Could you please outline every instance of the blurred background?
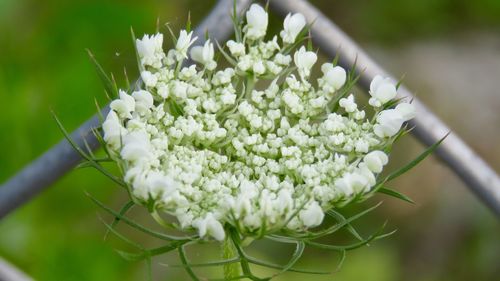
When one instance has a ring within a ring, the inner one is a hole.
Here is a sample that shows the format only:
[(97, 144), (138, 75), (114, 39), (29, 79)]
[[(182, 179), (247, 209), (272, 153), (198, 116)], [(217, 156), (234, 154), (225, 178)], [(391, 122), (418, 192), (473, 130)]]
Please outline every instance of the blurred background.
[[(96, 111), (94, 100), (105, 103), (103, 88), (85, 51), (88, 47), (106, 69), (117, 74), (118, 80), (123, 81), (124, 66), (131, 78), (137, 76), (130, 26), (139, 35), (154, 32), (157, 18), (163, 23), (170, 22), (175, 30), (184, 26), (189, 10), (195, 26), (216, 1), (144, 0), (140, 1), (96, 0), (0, 0), (0, 147), (4, 148), (0, 157), (0, 183), (63, 138), (49, 112), (53, 109), (68, 129), (74, 129)], [(385, 0), (348, 0), (330, 1), (312, 1), (350, 35), (382, 65), (397, 77), (405, 76), (405, 84), (479, 153), (496, 170), (500, 172), (500, 0), (423, 0), (417, 1)], [(277, 280), (403, 280), (426, 281), (449, 280), (500, 280), (500, 223), (441, 162), (432, 157), (390, 185), (412, 198), (417, 203), (411, 204), (381, 196), (369, 200), (364, 207), (385, 201), (379, 209), (358, 222), (361, 230), (366, 236), (388, 219), (388, 229), (398, 229), (395, 235), (349, 253), (341, 270), (333, 276), (317, 277), (288, 274)], [(124, 261), (115, 251), (124, 247), (116, 238), (104, 239), (105, 227), (98, 218), (110, 219), (84, 195), (85, 190), (115, 209), (126, 201), (126, 195), (111, 182), (94, 170), (74, 170), (35, 199), (0, 221), (0, 256), (18, 267), (36, 280), (144, 280), (146, 275), (145, 263)], [(175, 254), (162, 256), (154, 260), (154, 280), (188, 280), (181, 270), (165, 265), (177, 263)], [(398, 143), (390, 168), (403, 164), (425, 148), (410, 136)], [(337, 256), (321, 252), (308, 252), (299, 265), (327, 269), (335, 268)], [(290, 249), (272, 245), (256, 245), (256, 255), (280, 261)], [(190, 251), (195, 257), (218, 256), (216, 249)], [(158, 243), (123, 228), (119, 229), (147, 245)], [(275, 31), (279, 30), (282, 20), (276, 17), (269, 22)], [(138, 211), (131, 214), (139, 219), (143, 214)]]

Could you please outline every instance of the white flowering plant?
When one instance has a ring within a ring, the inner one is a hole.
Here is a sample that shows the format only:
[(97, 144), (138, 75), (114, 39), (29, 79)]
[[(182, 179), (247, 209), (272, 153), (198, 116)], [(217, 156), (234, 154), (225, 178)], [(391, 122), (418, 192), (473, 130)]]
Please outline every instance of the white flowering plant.
[[(235, 37), (223, 46), (209, 39), (201, 46), (193, 46), (198, 40), (188, 26), (177, 37), (172, 34), (175, 47), (164, 53), (162, 33), (146, 35), (141, 39), (135, 39), (141, 82), (127, 91), (119, 89), (96, 62), (109, 94), (115, 94), (101, 128), (95, 129), (95, 134), (102, 144), (107, 157), (98, 159), (91, 151), (74, 146), (86, 160), (82, 165), (96, 168), (127, 190), (131, 200), (118, 212), (93, 199), (97, 204), (116, 218), (108, 229), (128, 242), (114, 227), (119, 221), (166, 242), (165, 246), (153, 249), (139, 247), (140, 253), (121, 253), (125, 257), (138, 260), (173, 251), (178, 251), (182, 265), (193, 280), (205, 280), (196, 274), (194, 267), (223, 266), (225, 280), (249, 279), (254, 280), (268, 280), (286, 271), (317, 274), (322, 272), (298, 269), (294, 267), (307, 246), (342, 252), (359, 247), (390, 234), (378, 231), (364, 239), (350, 224), (376, 207), (369, 208), (349, 218), (341, 214), (341, 207), (363, 201), (378, 192), (409, 201), (407, 197), (385, 186), (387, 182), (409, 170), (433, 151), (438, 144), (433, 145), (409, 164), (384, 177), (380, 176), (388, 160), (393, 143), (408, 131), (404, 123), (416, 116), (412, 103), (396, 98), (398, 83), (377, 75), (370, 84), (369, 107), (360, 108), (352, 92), (359, 76), (337, 65), (337, 58), (320, 66), (322, 74), (314, 80), (311, 73), (318, 59), (314, 51), (302, 45), (308, 38), (308, 26), (302, 14), (288, 14), (279, 36), (267, 36), (268, 14), (260, 5), (253, 4), (242, 18), (234, 12)], [(295, 250), (287, 264), (281, 265), (256, 259), (247, 253), (246, 248), (259, 238), (295, 245)], [(193, 265), (186, 256), (185, 246), (214, 240), (223, 244), (223, 260)], [(149, 229), (124, 215), (134, 205), (144, 206), (151, 215), (166, 231), (160, 232)], [(334, 234), (344, 228), (358, 240), (352, 245), (340, 246), (320, 243), (317, 239)], [(277, 269), (276, 273), (268, 277), (257, 277), (252, 270), (252, 264)], [(116, 163), (121, 174), (113, 175), (100, 164), (107, 161)], [(216, 47), (224, 59), (222, 63), (216, 60)], [(325, 216), (331, 217), (332, 225), (325, 225)], [(187, 233), (181, 236), (173, 235), (169, 230)], [(189, 58), (196, 64), (186, 65)]]

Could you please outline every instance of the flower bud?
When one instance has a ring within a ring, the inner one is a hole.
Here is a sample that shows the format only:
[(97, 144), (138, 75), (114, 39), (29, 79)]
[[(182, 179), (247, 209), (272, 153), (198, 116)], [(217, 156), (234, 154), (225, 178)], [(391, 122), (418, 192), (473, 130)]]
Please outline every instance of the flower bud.
[(289, 13), (286, 17), (284, 21), (284, 30), (280, 32), (280, 36), (282, 37), (284, 43), (288, 43), (290, 44), (295, 42), (297, 36), (304, 27), (306, 23), (306, 21), (303, 15), (299, 13), (292, 15)]
[(345, 84), (347, 75), (346, 76), (346, 72), (342, 67), (338, 66), (332, 67), (334, 66), (330, 63), (324, 63), (321, 68), (324, 75), (323, 79), (324, 79), (326, 83), (332, 87), (334, 91), (338, 90), (339, 89)]
[(387, 156), (384, 152), (376, 150), (378, 151), (373, 151), (367, 154), (363, 159), (364, 162), (369, 170), (375, 173), (379, 173), (382, 171), (384, 164), (385, 166), (388, 162), (388, 158)]
[(324, 216), (324, 213), (322, 209), (317, 202), (318, 201), (312, 201), (305, 209), (299, 212), (299, 217), (303, 224), (308, 228), (313, 227), (320, 225), (323, 220)]
[(264, 9), (259, 5), (253, 3), (246, 13), (247, 24), (245, 27), (246, 35), (248, 39), (255, 40), (259, 39), (265, 36), (268, 24), (268, 15)]
[(369, 92), (372, 97), (369, 101), (369, 104), (375, 107), (379, 107), (396, 97), (397, 93), (396, 87), (392, 82), (390, 78), (383, 78), (381, 75), (375, 76), (370, 85), (370, 90)]
[(189, 33), (188, 34), (186, 30), (181, 30), (179, 37), (177, 40), (176, 47), (175, 46), (177, 60), (179, 61), (183, 59), (187, 59), (187, 52), (189, 48), (197, 39), (197, 37), (191, 38), (193, 34), (193, 30)]
[(209, 70), (214, 70), (217, 65), (215, 61), (214, 60), (214, 49), (213, 44), (209, 41), (211, 40), (207, 40), (204, 45), (205, 46), (195, 46), (191, 49), (190, 54), (192, 59), (197, 62), (202, 64)]
[(162, 49), (163, 37), (162, 33), (158, 33), (154, 35), (144, 35), (142, 39), (136, 39), (136, 46), (139, 57), (143, 66), (147, 65), (152, 66), (156, 68), (161, 68), (161, 61), (165, 56)]
[(299, 50), (295, 52), (294, 57), (294, 61), (296, 66), (297, 66), (299, 73), (300, 76), (304, 78), (308, 77), (310, 75), (310, 71), (312, 67), (315, 63), (317, 59), (317, 57), (315, 53), (310, 51), (306, 51), (305, 47), (303, 45)]

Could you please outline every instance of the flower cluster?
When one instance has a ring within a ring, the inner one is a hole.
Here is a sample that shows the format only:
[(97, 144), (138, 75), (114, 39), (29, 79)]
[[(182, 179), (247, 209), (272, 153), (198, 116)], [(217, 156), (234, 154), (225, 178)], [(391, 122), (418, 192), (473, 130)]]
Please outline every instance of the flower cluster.
[[(353, 95), (348, 92), (349, 77), (344, 69), (331, 63), (321, 65), (322, 75), (315, 81), (310, 77), (318, 55), (302, 46), (297, 50), (293, 49), (307, 23), (301, 14), (287, 15), (280, 35), (265, 39), (269, 16), (261, 6), (254, 4), (246, 13), (246, 24), (242, 30), (243, 38), (228, 41), (222, 51), (231, 67), (219, 68), (214, 58), (214, 44), (209, 40), (202, 46), (191, 47), (197, 39), (192, 32), (181, 31), (174, 48), (165, 53), (162, 48), (163, 38), (162, 34), (148, 35), (136, 41), (143, 85), (142, 89), (131, 92), (119, 91), (119, 97), (111, 103), (111, 110), (103, 123), (104, 139), (111, 154), (124, 170), (124, 178), (135, 200), (176, 218), (180, 229), (197, 231), (200, 237), (211, 237), (221, 241), (225, 236), (224, 225), (231, 225), (247, 236), (283, 230), (300, 233), (321, 224), (328, 209), (345, 204), (358, 197), (369, 193), (376, 183), (376, 178), (388, 161), (384, 148), (391, 144), (404, 122), (414, 117), (414, 107), (408, 103), (400, 103), (392, 109), (386, 107), (396, 98), (397, 88), (392, 80), (378, 76), (373, 79), (370, 89), (370, 116), (357, 104)], [(183, 64), (188, 57), (199, 64), (188, 66)]]

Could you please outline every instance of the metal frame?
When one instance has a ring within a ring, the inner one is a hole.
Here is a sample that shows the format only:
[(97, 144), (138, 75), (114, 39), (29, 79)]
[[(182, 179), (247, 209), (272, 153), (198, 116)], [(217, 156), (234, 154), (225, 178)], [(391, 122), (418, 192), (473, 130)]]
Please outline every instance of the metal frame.
[[(500, 178), (492, 168), (483, 160), (462, 140), (406, 88), (403, 86), (398, 89), (400, 97), (412, 98), (419, 115), (410, 123), (415, 127), (412, 133), (426, 145), (430, 145), (450, 133), (446, 140), (441, 144), (436, 153), (454, 173), (464, 181), (472, 192), (498, 216), (500, 216)], [(332, 57), (338, 54), (340, 58), (340, 64), (347, 68), (351, 68), (357, 60), (356, 70), (360, 75), (360, 86), (368, 91), (370, 82), (376, 74), (391, 76), (373, 60), (350, 38), (343, 32), (329, 19), (306, 0), (270, 0), (270, 7), (282, 15), (299, 12), (303, 14), (309, 22), (315, 21), (311, 31), (313, 41), (319, 46), (321, 51)], [(0, 219), (52, 184), (67, 172), (76, 166), (81, 159), (79, 154), (75, 152), (65, 139), (56, 145), (0, 186)], [(211, 12), (195, 30), (195, 34), (199, 37), (198, 44), (203, 44), (204, 35), (207, 29), (213, 40), (223, 41), (231, 35), (233, 30), (229, 14), (232, 10), (233, 0), (220, 0)], [(92, 149), (97, 149), (99, 144), (91, 132), (91, 128), (98, 126), (98, 117), (94, 116), (80, 127), (71, 135), (75, 142), (83, 148), (85, 140)], [(237, 0), (237, 9), (241, 12), (249, 6), (251, 0)], [(103, 114), (107, 114), (108, 108), (103, 108)]]

